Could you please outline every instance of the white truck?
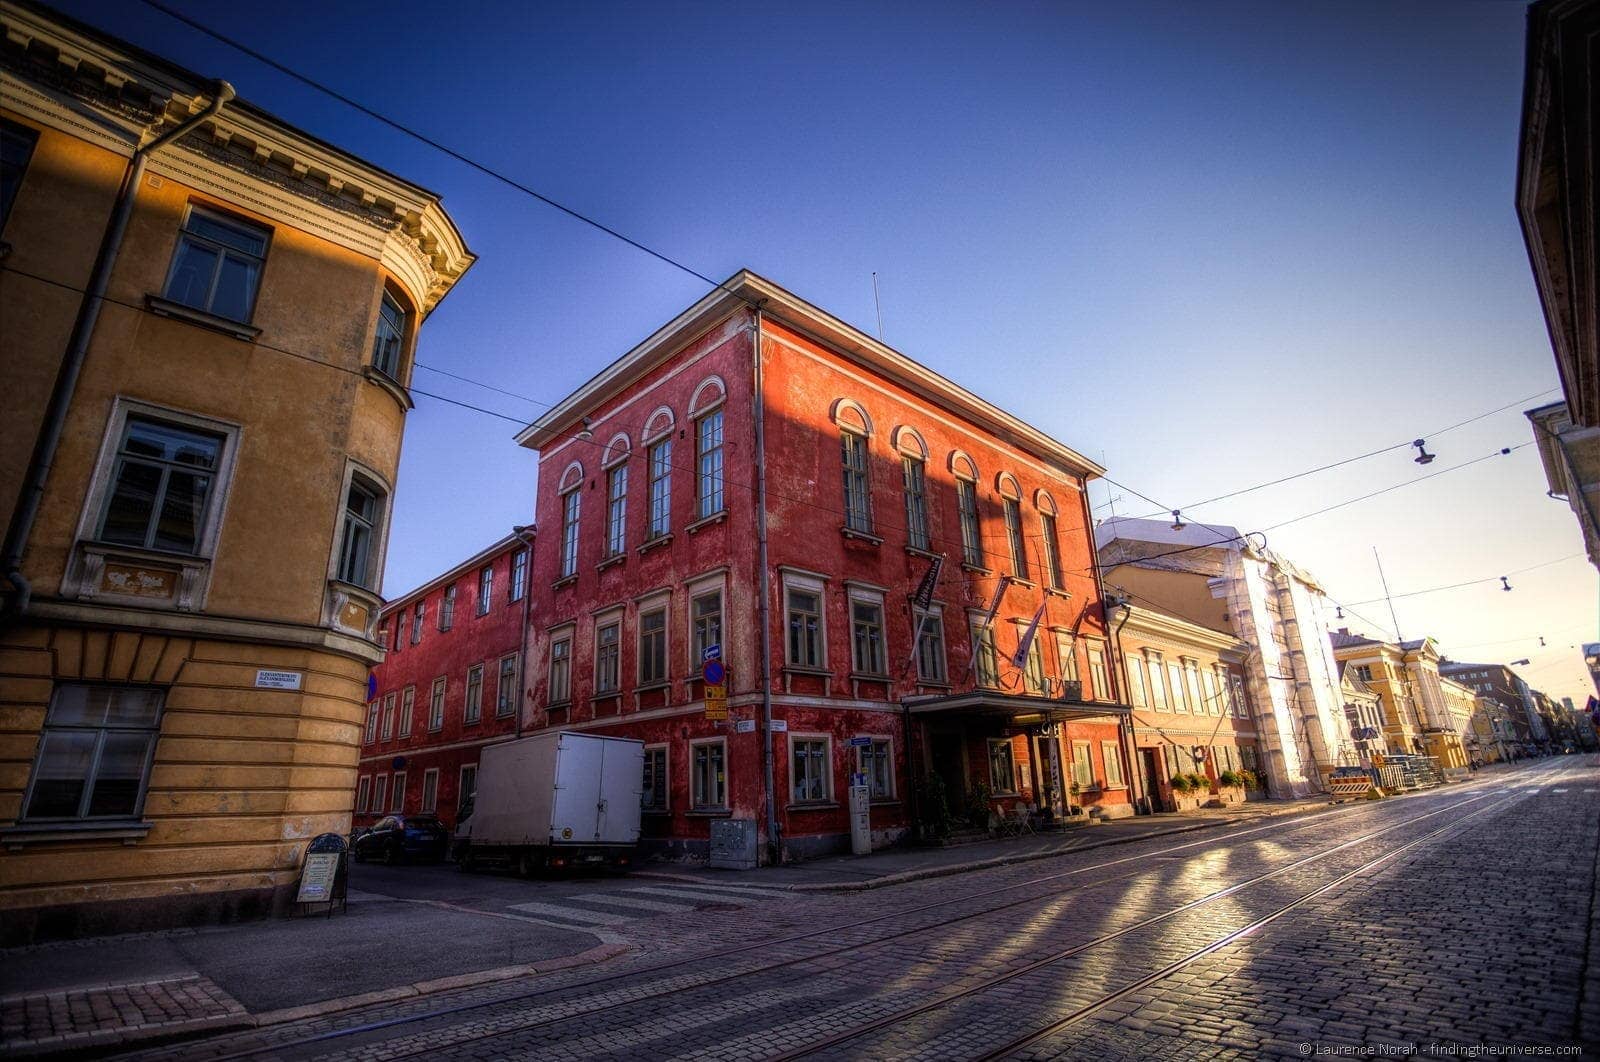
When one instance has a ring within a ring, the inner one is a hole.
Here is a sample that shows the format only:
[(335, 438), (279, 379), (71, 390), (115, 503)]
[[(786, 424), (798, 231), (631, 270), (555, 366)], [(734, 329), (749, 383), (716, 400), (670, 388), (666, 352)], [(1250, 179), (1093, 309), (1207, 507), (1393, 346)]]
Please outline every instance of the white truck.
[(526, 876), (545, 868), (625, 867), (633, 863), (640, 835), (644, 752), (641, 740), (566, 732), (546, 732), (482, 748), (471, 810), (458, 825), (453, 852), (461, 868), (469, 871), (484, 863), (507, 865)]

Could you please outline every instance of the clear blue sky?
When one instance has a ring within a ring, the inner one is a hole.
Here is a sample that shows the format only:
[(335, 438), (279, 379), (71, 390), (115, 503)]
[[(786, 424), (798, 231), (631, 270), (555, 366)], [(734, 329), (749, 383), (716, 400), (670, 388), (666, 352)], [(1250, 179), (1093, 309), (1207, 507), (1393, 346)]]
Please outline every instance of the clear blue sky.
[[(870, 332), (876, 330), (870, 273), (879, 272), (886, 341), (1106, 464), (1113, 478), (1172, 507), (1432, 431), (1558, 383), (1512, 205), (1525, 15), (1521, 2), (1261, 4), (740, 5), (202, 3), (170, 0), (199, 19), (716, 278), (748, 266)], [(418, 361), (552, 403), (704, 292), (704, 284), (517, 194), (134, 1), (67, 0), (64, 9), (206, 74), (231, 79), (246, 98), (440, 193), (481, 260), (425, 327)], [(1396, 593), (1503, 573), (1582, 551), (1571, 512), (1547, 498), (1532, 446), (1503, 457), (1270, 533), (1269, 540), (1351, 602), (1377, 596), (1376, 544)], [(531, 518), (536, 461), (510, 441), (514, 426), (421, 397), (408, 429), (385, 590), (399, 594)], [(1531, 659), (1530, 682), (1581, 702), (1590, 688), (1571, 646), (1596, 636), (1596, 575), (1580, 558), (1512, 577), (1512, 595), (1488, 585), (1398, 601), (1404, 635), (1432, 634), (1464, 659)], [(1255, 529), (1532, 438), (1518, 407), (1429, 441), (1441, 459), (1425, 471), (1397, 452), (1192, 513)], [(418, 387), (531, 419), (544, 407), (418, 370)], [(1124, 515), (1153, 507), (1115, 487), (1095, 495)], [(1358, 611), (1387, 626), (1383, 604)]]

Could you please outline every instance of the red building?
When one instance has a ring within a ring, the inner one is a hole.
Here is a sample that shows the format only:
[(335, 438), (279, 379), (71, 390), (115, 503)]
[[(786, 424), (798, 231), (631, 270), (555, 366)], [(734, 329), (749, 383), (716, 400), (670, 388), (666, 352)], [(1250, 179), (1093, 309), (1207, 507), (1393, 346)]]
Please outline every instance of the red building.
[(368, 706), (358, 771), (354, 825), (369, 826), (388, 813), (434, 813), (453, 830), (461, 801), (473, 792), (479, 753), (484, 745), (515, 736), (523, 691), (521, 654), (529, 613), (529, 564), (533, 537), (530, 528), (504, 539), (414, 591), (387, 604), (379, 615), (380, 640), (386, 649), (386, 659), (374, 673), (376, 696)]
[[(541, 454), (536, 519), (545, 536), (534, 558), (528, 728), (555, 727), (636, 737), (646, 741), (645, 837), (669, 853), (703, 855), (714, 818), (755, 819), (767, 858), (805, 857), (848, 842), (847, 788), (856, 775), (871, 787), (874, 841), (888, 844), (916, 823), (1012, 811), (1018, 803), (1060, 813), (1068, 798), (1061, 764), (1071, 762), (1072, 740), (1087, 743), (1098, 777), (1129, 778), (1123, 697), (1117, 696), (1084, 488), (1100, 467), (984, 400), (762, 278), (742, 271), (609, 366), (518, 436)], [(717, 646), (726, 671), (727, 722), (707, 702), (702, 670), (706, 647)], [(1107, 787), (1091, 797), (1109, 814), (1130, 812), (1126, 788)], [(912, 597), (939, 561), (943, 568), (919, 609)], [(1037, 617), (1021, 668), (1010, 661)]]

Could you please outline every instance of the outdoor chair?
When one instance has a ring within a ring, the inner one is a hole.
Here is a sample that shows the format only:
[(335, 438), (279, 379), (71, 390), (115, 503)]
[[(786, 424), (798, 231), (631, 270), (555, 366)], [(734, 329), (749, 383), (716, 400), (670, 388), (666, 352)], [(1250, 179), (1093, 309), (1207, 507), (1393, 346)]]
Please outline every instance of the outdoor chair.
[(1015, 836), (1018, 832), (1016, 821), (992, 810), (989, 815), (988, 831), (992, 837), (998, 838)]
[(1031, 835), (1037, 833), (1032, 823), (1032, 813), (1030, 807), (1018, 802), (1013, 808), (1011, 818), (1013, 835), (1020, 835), (1025, 833)]

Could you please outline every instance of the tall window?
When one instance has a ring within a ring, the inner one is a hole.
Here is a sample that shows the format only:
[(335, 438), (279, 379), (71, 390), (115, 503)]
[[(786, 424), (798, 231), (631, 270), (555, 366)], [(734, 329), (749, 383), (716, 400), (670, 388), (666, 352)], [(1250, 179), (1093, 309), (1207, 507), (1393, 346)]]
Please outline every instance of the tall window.
[(1106, 646), (1102, 643), (1089, 642), (1089, 662), (1094, 699), (1101, 701), (1109, 701), (1113, 699), (1109, 678), (1110, 669), (1108, 665)]
[(152, 688), (59, 684), (55, 687), (42, 731), (25, 802), (24, 820), (130, 819), (140, 814), (165, 694)]
[(1152, 707), (1159, 709), (1169, 708), (1170, 704), (1165, 687), (1163, 659), (1158, 653), (1147, 653), (1150, 695)]
[(1012, 745), (1009, 739), (989, 739), (988, 743), (990, 782), (991, 789), (996, 794), (1012, 794), (1017, 792), (1016, 785)]
[(446, 680), (443, 676), (434, 680), (431, 691), (429, 713), (429, 731), (439, 731), (442, 727), (444, 716), (444, 708), (446, 688)]
[(381, 740), (388, 740), (393, 736), (396, 705), (396, 696), (392, 693), (384, 697), (382, 723), (380, 736)]
[(1029, 644), (1024, 666), (1024, 689), (1028, 694), (1043, 695), (1046, 689), (1045, 676), (1040, 645), (1040, 639), (1036, 636)]
[(477, 615), (484, 615), (489, 611), (492, 603), (493, 581), (494, 574), (492, 565), (486, 565), (479, 571), (478, 584)]
[(354, 812), (358, 814), (365, 813), (369, 810), (370, 792), (372, 780), (370, 776), (363, 776), (358, 779), (358, 784), (354, 808)]
[(370, 589), (375, 581), (377, 558), (374, 546), (383, 506), (383, 493), (358, 476), (352, 476), (347, 494), (337, 576), (341, 581)]
[(1056, 520), (1055, 515), (1046, 513), (1041, 516), (1043, 549), (1047, 577), (1051, 588), (1060, 589), (1064, 588), (1064, 582), (1060, 559)]
[(883, 620), (883, 608), (881, 602), (857, 600), (851, 600), (852, 622), (852, 643), (854, 656), (853, 663), (857, 672), (870, 675), (887, 675), (887, 664), (884, 643)]
[(372, 361), (374, 367), (393, 379), (399, 379), (401, 354), (406, 330), (407, 316), (406, 312), (393, 297), (386, 292), (383, 296), (375, 336)]
[(704, 651), (709, 646), (721, 644), (722, 597), (720, 589), (694, 596), (691, 603), (691, 611), (693, 624), (692, 641), (692, 663), (696, 668), (704, 658)]
[(792, 666), (812, 668), (819, 668), (823, 666), (821, 634), (821, 594), (808, 590), (790, 589), (787, 594), (788, 650), (788, 663)]
[(613, 557), (622, 554), (626, 547), (626, 502), (628, 478), (627, 464), (619, 464), (607, 472), (608, 513), (607, 524), (606, 557)]
[(1179, 663), (1169, 663), (1167, 668), (1169, 683), (1169, 690), (1174, 710), (1181, 712), (1189, 712), (1187, 689), (1182, 668)]
[(892, 743), (887, 739), (874, 738), (867, 746), (858, 746), (858, 771), (867, 778), (871, 800), (891, 800), (895, 795), (892, 756)]
[(1150, 704), (1146, 689), (1145, 668), (1143, 660), (1137, 656), (1129, 655), (1125, 657), (1128, 673), (1131, 703), (1136, 707), (1146, 707)]
[(723, 413), (720, 409), (704, 415), (696, 422), (697, 478), (697, 517), (706, 518), (724, 510), (723, 457)]
[(439, 774), (437, 767), (424, 772), (422, 787), (421, 801), (419, 810), (423, 813), (435, 813), (437, 806), (438, 778)]
[(268, 229), (192, 206), (181, 232), (164, 293), (168, 300), (235, 321), (246, 322), (250, 319), (269, 238)]
[(1020, 513), (1020, 501), (1006, 497), (1004, 501), (1004, 516), (1011, 556), (1012, 574), (1020, 579), (1028, 579), (1027, 560)]
[(425, 601), (419, 601), (415, 605), (411, 636), (411, 644), (415, 645), (421, 643), (425, 618)]
[(973, 567), (985, 567), (985, 558), (979, 522), (976, 483), (967, 479), (957, 479), (956, 484), (963, 548), (963, 562)]
[(929, 612), (921, 621), (921, 633), (917, 648), (917, 667), (919, 679), (924, 682), (942, 684), (947, 681), (947, 667), (942, 616), (940, 612)]
[(509, 601), (513, 602), (520, 601), (526, 593), (529, 553), (528, 549), (522, 549), (513, 554), (511, 568), (510, 593)]
[(198, 553), (224, 440), (219, 436), (142, 417), (128, 416), (118, 450), (113, 481), (100, 525), (99, 538), (106, 542), (190, 555)]
[(35, 146), (38, 135), (33, 129), (0, 120), (0, 230), (4, 226)]
[(670, 512), (671, 494), (671, 463), (672, 441), (670, 436), (650, 446), (647, 452), (648, 470), (648, 504), (649, 514), (648, 539), (654, 539), (669, 533), (671, 528)]
[(643, 780), (641, 795), (641, 810), (648, 812), (664, 812), (668, 810), (667, 748), (663, 746), (655, 746), (644, 749)]
[(925, 465), (921, 459), (905, 456), (902, 463), (907, 525), (908, 545), (913, 548), (925, 550), (929, 548), (929, 540), (925, 493)]
[(403, 813), (406, 784), (406, 771), (397, 771), (393, 776), (391, 802), (391, 813), (398, 814)]
[(1072, 742), (1072, 766), (1073, 782), (1082, 790), (1094, 788), (1094, 780), (1091, 745), (1087, 742)]
[(831, 775), (829, 768), (828, 740), (824, 738), (797, 738), (791, 740), (791, 790), (793, 803), (819, 803), (830, 799)]
[(548, 699), (548, 704), (564, 704), (571, 700), (570, 680), (571, 656), (571, 637), (569, 635), (552, 641), (551, 648)]
[(464, 723), (477, 723), (481, 717), (483, 678), (484, 669), (482, 664), (475, 664), (467, 671), (466, 691), (464, 711)]
[(372, 809), (374, 813), (382, 814), (384, 809), (387, 805), (386, 801), (388, 774), (377, 775), (374, 780)]
[(559, 573), (561, 578), (568, 578), (576, 573), (581, 490), (575, 487), (563, 496), (563, 523), (561, 544)]
[(456, 598), (456, 586), (453, 584), (446, 588), (442, 598), (438, 614), (438, 627), (441, 632), (452, 630)]
[(845, 512), (845, 526), (852, 530), (867, 532), (872, 531), (868, 482), (866, 437), (855, 432), (841, 430), (841, 446)]
[(724, 741), (720, 740), (692, 745), (691, 802), (694, 810), (719, 810), (727, 807), (727, 792)]
[(642, 686), (663, 683), (668, 678), (666, 635), (667, 612), (662, 608), (639, 614), (639, 681)]
[(399, 651), (408, 640), (407, 635), (409, 623), (409, 615), (402, 612), (396, 615), (396, 629), (393, 647), (395, 651)]
[(978, 686), (993, 687), (998, 686), (998, 663), (993, 631), (991, 627), (975, 625), (972, 629), (973, 649), (973, 669)]
[(1079, 675), (1074, 636), (1070, 631), (1056, 631), (1056, 642), (1060, 675), (1063, 680), (1070, 681), (1077, 680)]
[(1103, 741), (1101, 744), (1105, 778), (1108, 787), (1122, 787), (1126, 784), (1123, 774), (1119, 745), (1113, 741)]
[(458, 808), (462, 807), (475, 797), (478, 764), (473, 764), (461, 766), (458, 790)]
[(596, 643), (595, 686), (597, 694), (614, 694), (620, 690), (620, 621), (613, 621), (597, 628)]
[(509, 654), (499, 660), (496, 708), (497, 717), (509, 716), (515, 711), (517, 699), (517, 658), (515, 654)]
[(367, 716), (363, 739), (363, 744), (371, 744), (376, 740), (381, 712), (381, 700), (375, 700), (368, 705)]

